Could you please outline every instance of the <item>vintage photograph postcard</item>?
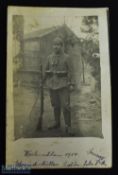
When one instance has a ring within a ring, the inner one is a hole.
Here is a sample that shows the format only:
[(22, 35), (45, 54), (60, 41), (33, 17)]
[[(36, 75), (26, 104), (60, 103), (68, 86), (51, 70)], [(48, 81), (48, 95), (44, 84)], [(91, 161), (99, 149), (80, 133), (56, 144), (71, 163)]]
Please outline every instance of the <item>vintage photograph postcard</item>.
[(9, 6), (7, 16), (7, 88), (6, 111), (6, 166), (13, 166), (16, 168), (46, 169), (47, 168), (112, 168), (112, 135), (111, 96), (110, 68), (109, 45), (108, 16), (109, 8), (62, 8), (40, 7), (27, 7)]

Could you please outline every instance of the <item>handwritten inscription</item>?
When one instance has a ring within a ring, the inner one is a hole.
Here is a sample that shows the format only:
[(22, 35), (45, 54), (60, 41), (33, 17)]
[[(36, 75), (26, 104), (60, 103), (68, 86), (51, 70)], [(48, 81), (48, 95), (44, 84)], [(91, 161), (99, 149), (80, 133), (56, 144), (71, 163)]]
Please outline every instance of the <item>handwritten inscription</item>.
[[(36, 158), (31, 164), (32, 167), (52, 167), (52, 168), (60, 166), (59, 167), (73, 168), (76, 167), (104, 167), (108, 164), (106, 164), (106, 160), (105, 156), (97, 153), (94, 149), (95, 148), (91, 148), (91, 149), (87, 151), (86, 159), (85, 160), (81, 160), (80, 155), (78, 153), (74, 152), (67, 152), (63, 154), (64, 153), (58, 153), (54, 151), (49, 151), (45, 153), (41, 153), (37, 150), (24, 150), (24, 156), (29, 158), (38, 157), (38, 159)], [(17, 159), (16, 163), (18, 167), (18, 165), (20, 166), (25, 163), (21, 162), (23, 161), (18, 161)]]
[(99, 160), (85, 160), (84, 164), (82, 165), (85, 167), (99, 166), (106, 166), (106, 162), (107, 161), (103, 160), (97, 159)]
[(86, 152), (91, 155), (96, 159), (92, 160), (87, 160), (89, 159), (85, 160), (84, 165), (84, 167), (91, 166), (96, 166), (100, 165), (101, 166), (106, 166), (106, 163), (105, 156), (99, 154), (95, 152), (94, 148), (93, 148), (88, 151)]
[(35, 156), (44, 157), (59, 157), (63, 155), (58, 154), (53, 151), (50, 151), (46, 153), (40, 153), (36, 150), (37, 151), (29, 150), (25, 150), (24, 152), (24, 156), (29, 157)]
[(63, 165), (64, 165), (64, 167), (70, 168), (75, 167), (79, 167), (81, 165), (76, 161), (70, 161), (72, 162), (65, 161)]
[(90, 151), (89, 149), (88, 154), (90, 154), (101, 160), (105, 159), (105, 157), (97, 153), (95, 153), (94, 148), (90, 149)]
[[(31, 162), (30, 167), (42, 167), (40, 166), (45, 167), (57, 167), (59, 164), (52, 160), (53, 161), (43, 161), (45, 160), (38, 162), (40, 161), (34, 161), (32, 164)], [(24, 162), (22, 161), (18, 161), (18, 159), (15, 163), (15, 166), (19, 167), (23, 167), (24, 166)], [(28, 166), (29, 166), (29, 165), (28, 165)]]
[(24, 156), (29, 157), (35, 156), (38, 157), (36, 156), (41, 157), (62, 157), (63, 156), (69, 158), (73, 157), (77, 157), (78, 155), (78, 153), (72, 153), (68, 152), (63, 155), (64, 154), (57, 154), (56, 152), (52, 151), (50, 151), (46, 153), (40, 153), (36, 150), (37, 151), (29, 150), (25, 150), (24, 152)]

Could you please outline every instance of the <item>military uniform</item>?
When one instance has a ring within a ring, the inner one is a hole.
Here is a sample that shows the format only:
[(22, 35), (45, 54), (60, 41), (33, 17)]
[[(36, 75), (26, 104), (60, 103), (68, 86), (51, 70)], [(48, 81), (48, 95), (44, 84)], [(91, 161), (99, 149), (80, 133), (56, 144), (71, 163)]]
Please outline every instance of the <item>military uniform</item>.
[(61, 108), (63, 109), (63, 113), (66, 126), (71, 126), (71, 122), (70, 107), (70, 98), (69, 85), (74, 85), (73, 73), (73, 69), (71, 61), (68, 55), (62, 52), (63, 53), (57, 54), (53, 53), (48, 57), (46, 67), (45, 73), (46, 83), (50, 93), (51, 103), (54, 109), (54, 113), (56, 124), (59, 128), (60, 126), (60, 122)]

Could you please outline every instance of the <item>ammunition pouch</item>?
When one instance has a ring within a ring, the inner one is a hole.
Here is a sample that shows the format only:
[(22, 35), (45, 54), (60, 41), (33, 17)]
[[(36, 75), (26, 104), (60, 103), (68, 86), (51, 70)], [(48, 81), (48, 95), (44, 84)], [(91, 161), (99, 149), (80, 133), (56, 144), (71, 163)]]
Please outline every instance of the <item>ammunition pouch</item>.
[(57, 71), (56, 74), (58, 77), (67, 77), (67, 72), (65, 71)]

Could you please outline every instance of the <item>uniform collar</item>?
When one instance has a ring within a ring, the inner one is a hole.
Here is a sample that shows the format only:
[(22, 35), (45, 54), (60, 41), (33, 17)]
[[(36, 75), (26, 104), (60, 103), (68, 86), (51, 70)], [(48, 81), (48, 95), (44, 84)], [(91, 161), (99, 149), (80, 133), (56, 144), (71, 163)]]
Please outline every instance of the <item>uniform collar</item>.
[(62, 52), (58, 54), (53, 53), (53, 56), (58, 57), (62, 56), (64, 53)]

